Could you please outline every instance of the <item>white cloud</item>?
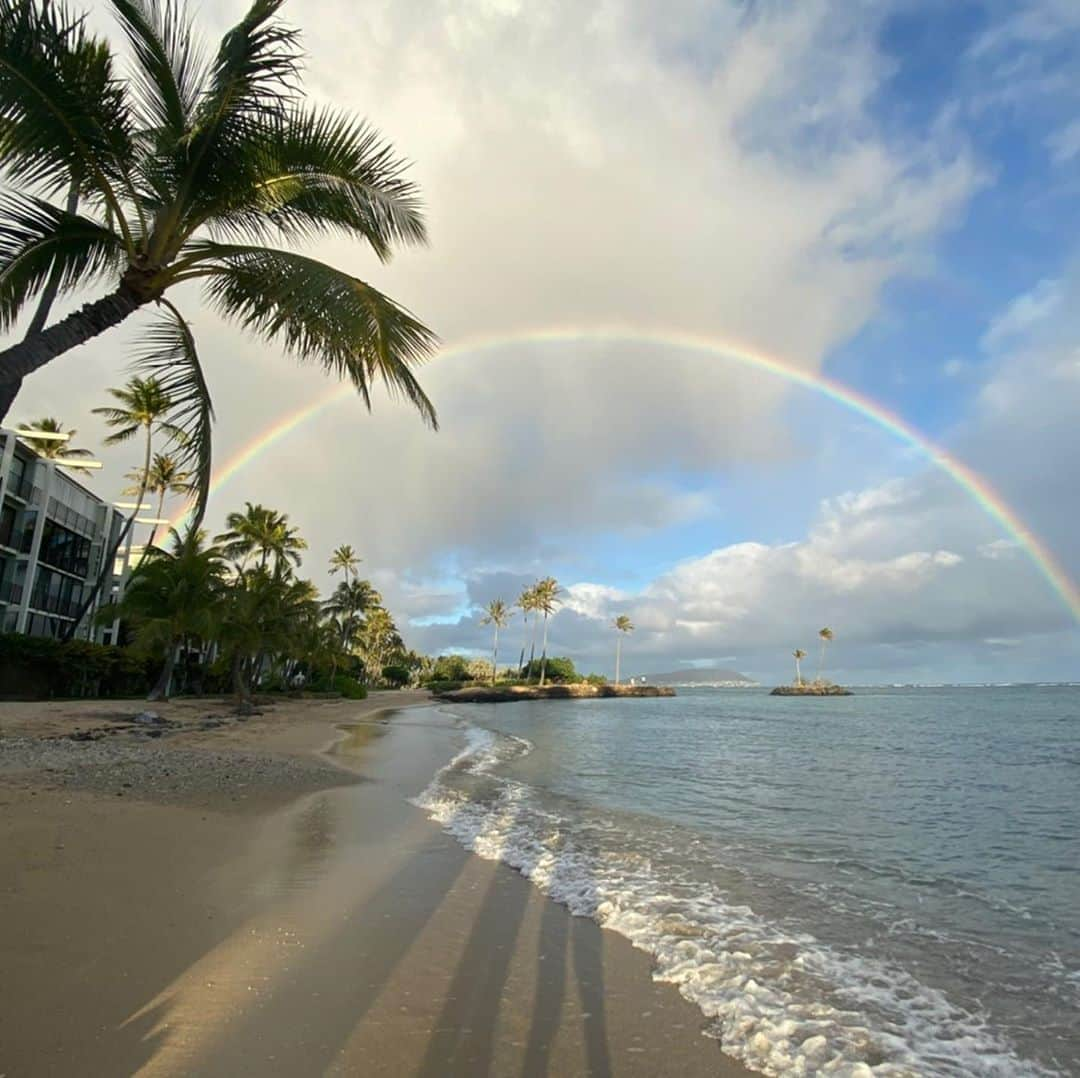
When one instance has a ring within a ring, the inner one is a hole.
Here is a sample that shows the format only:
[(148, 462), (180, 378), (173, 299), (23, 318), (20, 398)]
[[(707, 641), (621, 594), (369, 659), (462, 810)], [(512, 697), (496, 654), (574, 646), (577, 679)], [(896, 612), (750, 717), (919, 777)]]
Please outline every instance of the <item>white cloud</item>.
[(1070, 162), (1080, 154), (1080, 120), (1074, 120), (1054, 132), (1047, 140), (1048, 147), (1055, 162), (1062, 164)]

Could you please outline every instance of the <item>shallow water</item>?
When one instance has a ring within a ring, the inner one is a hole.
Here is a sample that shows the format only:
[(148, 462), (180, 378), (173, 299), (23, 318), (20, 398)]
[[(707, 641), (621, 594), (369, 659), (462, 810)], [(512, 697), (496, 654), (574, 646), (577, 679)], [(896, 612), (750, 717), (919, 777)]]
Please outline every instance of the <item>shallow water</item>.
[(550, 895), (630, 938), (655, 956), (657, 973), (701, 1007), (727, 1051), (765, 1073), (1001, 1075), (1080, 1073), (1080, 776), (1080, 688), (1017, 688), (866, 690), (846, 699), (773, 698), (752, 690), (685, 690), (677, 698), (542, 702), (453, 707), (466, 728), (467, 746), (419, 801), (470, 849), (516, 866)]

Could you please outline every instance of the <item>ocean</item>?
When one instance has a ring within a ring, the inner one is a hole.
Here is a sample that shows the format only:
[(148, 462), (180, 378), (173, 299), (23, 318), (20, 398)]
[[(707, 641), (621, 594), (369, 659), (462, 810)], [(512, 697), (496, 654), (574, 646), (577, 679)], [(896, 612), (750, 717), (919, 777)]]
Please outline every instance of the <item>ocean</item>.
[(462, 727), (463, 748), (416, 801), (469, 849), (513, 866), (575, 914), (593, 918), (654, 956), (656, 979), (672, 984), (702, 1011), (705, 1030), (752, 1069), (768, 1074), (1011, 1076), (1080, 1073), (1080, 687), (1022, 686), (994, 688), (864, 689), (847, 698), (773, 698), (761, 690), (682, 690), (676, 698), (587, 700), (446, 706)]

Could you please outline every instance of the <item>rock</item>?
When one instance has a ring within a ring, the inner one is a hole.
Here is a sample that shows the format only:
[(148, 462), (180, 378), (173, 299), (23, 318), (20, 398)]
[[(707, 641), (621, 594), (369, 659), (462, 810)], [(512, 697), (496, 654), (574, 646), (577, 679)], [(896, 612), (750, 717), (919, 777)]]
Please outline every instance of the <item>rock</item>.
[(151, 711), (144, 711), (135, 716), (134, 722), (142, 724), (159, 724), (164, 721), (158, 713)]

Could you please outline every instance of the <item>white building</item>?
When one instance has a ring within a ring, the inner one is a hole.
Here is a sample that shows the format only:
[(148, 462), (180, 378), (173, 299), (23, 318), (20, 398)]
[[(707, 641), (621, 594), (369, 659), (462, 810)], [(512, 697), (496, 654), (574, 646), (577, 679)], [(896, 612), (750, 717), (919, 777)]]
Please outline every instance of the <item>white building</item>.
[[(10, 430), (0, 428), (0, 632), (16, 632), (39, 636), (59, 636), (72, 622), (123, 525), (123, 513), (78, 482), (61, 462), (42, 458)], [(116, 626), (95, 627), (92, 610), (79, 626), (78, 638), (110, 643)], [(122, 577), (115, 572), (100, 601), (106, 601), (117, 592)]]

